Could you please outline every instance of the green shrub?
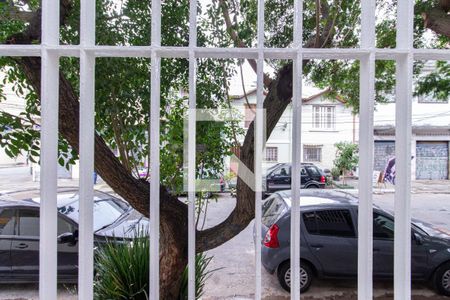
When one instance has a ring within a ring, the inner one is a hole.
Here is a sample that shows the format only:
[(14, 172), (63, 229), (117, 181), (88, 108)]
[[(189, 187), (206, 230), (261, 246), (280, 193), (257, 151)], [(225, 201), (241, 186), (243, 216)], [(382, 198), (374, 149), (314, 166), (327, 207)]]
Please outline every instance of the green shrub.
[[(134, 239), (132, 243), (119, 243), (112, 240), (107, 241), (98, 251), (95, 258), (95, 269), (96, 273), (94, 283), (94, 298), (99, 300), (122, 299), (145, 300), (149, 299), (149, 238), (144, 236), (140, 236)], [(208, 271), (207, 268), (212, 258), (201, 253), (196, 255), (196, 292), (197, 298), (202, 296), (205, 283), (212, 271)], [(183, 273), (180, 294), (180, 300), (187, 299), (187, 292), (188, 273), (186, 268)]]

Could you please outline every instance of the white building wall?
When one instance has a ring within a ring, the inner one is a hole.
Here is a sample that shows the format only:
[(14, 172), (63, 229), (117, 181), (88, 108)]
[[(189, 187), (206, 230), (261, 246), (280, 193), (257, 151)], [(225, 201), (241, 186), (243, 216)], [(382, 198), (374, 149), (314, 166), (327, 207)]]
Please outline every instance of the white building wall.
[[(332, 169), (336, 151), (334, 144), (340, 142), (357, 142), (358, 132), (358, 119), (353, 117), (351, 109), (346, 107), (343, 103), (332, 99), (328, 99), (323, 96), (318, 97), (303, 103), (302, 110), (302, 145), (320, 145), (322, 148), (322, 161), (313, 163), (323, 168)], [(291, 162), (292, 118), (292, 106), (289, 104), (267, 142), (266, 147), (278, 147), (278, 162)], [(334, 130), (320, 130), (313, 128), (313, 105), (330, 105), (335, 106), (336, 124)], [(241, 111), (242, 118), (241, 127), (244, 128), (245, 105), (247, 101), (243, 98), (233, 100), (233, 106)], [(251, 105), (256, 103), (256, 95), (253, 93), (247, 96), (248, 101)], [(265, 162), (265, 169), (276, 162)], [(241, 136), (239, 142), (243, 141), (244, 136)], [(302, 154), (303, 159), (303, 147), (301, 147)]]
[[(1, 111), (17, 116), (24, 111), (25, 105), (25, 101), (22, 97), (17, 96), (15, 92), (13, 92), (12, 85), (8, 83), (4, 85), (4, 86), (1, 92), (4, 95), (6, 99), (0, 102), (0, 111)], [(19, 164), (26, 164), (26, 158), (24, 155), (20, 155), (16, 158), (10, 158), (0, 146), (0, 165), (7, 166)], [(4, 81), (4, 73), (0, 72), (0, 81)]]

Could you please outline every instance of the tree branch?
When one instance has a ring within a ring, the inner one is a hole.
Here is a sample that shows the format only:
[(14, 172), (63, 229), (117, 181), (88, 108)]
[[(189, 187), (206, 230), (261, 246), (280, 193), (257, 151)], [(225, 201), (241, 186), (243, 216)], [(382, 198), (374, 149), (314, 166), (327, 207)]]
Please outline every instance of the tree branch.
[(31, 125), (39, 125), (41, 124), (37, 124), (34, 120), (30, 119), (26, 119), (19, 116), (17, 116), (13, 114), (3, 111), (0, 110), (0, 114), (8, 115), (8, 116), (17, 120), (22, 121)]
[(449, 38), (450, 38), (450, 15), (448, 14), (448, 10), (450, 6), (450, 0), (444, 0), (446, 1), (441, 0), (441, 6), (435, 7), (426, 12), (423, 13), (422, 16), (424, 20), (424, 26), (427, 28), (432, 30), (438, 34), (441, 34)]
[(316, 0), (316, 34), (315, 47), (318, 48), (320, 44), (319, 45), (320, 33), (320, 21), (321, 9), (320, 0)]
[[(97, 172), (114, 191), (128, 201), (134, 208), (147, 217), (149, 216), (149, 209), (150, 187), (148, 182), (134, 178), (130, 172), (126, 169), (101, 137), (95, 132), (95, 168)], [(80, 118), (79, 103), (78, 98), (70, 82), (65, 77), (60, 71), (59, 82), (59, 133), (68, 141), (72, 148), (79, 152), (79, 124)], [(171, 218), (176, 219), (179, 224), (187, 223), (187, 206), (169, 193), (165, 187), (160, 186), (160, 197), (161, 223), (164, 219), (168, 224), (172, 223)], [(12, 58), (23, 71), (29, 83), (40, 99), (41, 77), (41, 57), (17, 57)], [(40, 9), (39, 14), (30, 22), (36, 26), (29, 26), (27, 30), (8, 39), (8, 44), (30, 44), (32, 41), (40, 39)], [(61, 0), (61, 20), (64, 20), (69, 12), (70, 8), (69, 2), (65, 0)], [(177, 228), (182, 235), (186, 226), (181, 226)]]
[[(253, 190), (243, 182), (238, 175), (237, 184), (237, 189), (236, 206), (227, 218), (216, 226), (201, 231), (197, 231), (196, 237), (197, 241), (196, 248), (196, 252), (203, 252), (219, 246), (234, 237), (247, 227), (250, 222), (254, 217), (254, 203), (255, 195)], [(268, 93), (264, 101), (264, 108), (266, 111), (266, 139), (268, 139), (292, 98), (292, 85), (293, 67), (291, 62), (280, 69), (277, 74), (277, 78), (273, 80), (268, 88)], [(240, 159), (243, 164), (252, 171), (254, 170), (254, 121), (252, 121), (249, 127), (240, 153), (241, 155)], [(334, 25), (333, 20), (328, 18), (328, 5), (322, 5), (322, 16), (328, 19), (323, 31), (319, 38), (319, 45), (326, 47), (331, 46), (331, 39), (329, 39), (329, 31), (333, 29)], [(312, 35), (303, 47), (308, 48), (315, 48), (316, 36)], [(306, 66), (309, 60), (303, 60), (303, 67)]]
[[(231, 20), (229, 12), (228, 7), (224, 0), (219, 0), (219, 4), (222, 9), (222, 11), (227, 30), (229, 33), (231, 38), (234, 42), (237, 47), (242, 48), (247, 48), (247, 47), (244, 43), (239, 37), (237, 33), (233, 28), (238, 26), (236, 25), (238, 24), (233, 24)], [(272, 81), (272, 80), (268, 75), (264, 73), (264, 80), (263, 80), (265, 87), (269, 87)], [(257, 62), (253, 59), (249, 59), (247, 60), (254, 71), (256, 74), (257, 72)]]
[(10, 7), (10, 10), (6, 11), (6, 12), (1, 14), (0, 16), (0, 20), (4, 21), (7, 20), (15, 20), (22, 21), (26, 23), (30, 23), (32, 19), (36, 17), (36, 12), (24, 11), (17, 9), (19, 8), (14, 7)]

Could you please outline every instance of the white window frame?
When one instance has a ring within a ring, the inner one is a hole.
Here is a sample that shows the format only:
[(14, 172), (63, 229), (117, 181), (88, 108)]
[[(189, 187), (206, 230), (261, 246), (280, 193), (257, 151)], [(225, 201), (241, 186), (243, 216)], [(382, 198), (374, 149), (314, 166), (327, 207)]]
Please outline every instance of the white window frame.
[[(95, 44), (95, 1), (81, 0), (80, 45), (59, 45), (59, 0), (42, 0), (42, 42), (38, 45), (0, 45), (0, 56), (38, 56), (42, 58), (41, 97), (40, 299), (57, 300), (56, 260), (57, 197), (58, 83), (59, 83), (59, 57), (80, 57), (80, 235), (79, 235), (79, 299), (93, 299), (93, 157), (94, 157), (94, 88), (95, 57), (151, 57), (150, 299), (159, 299), (159, 108), (160, 108), (160, 58), (189, 58), (189, 109), (196, 109), (196, 58), (257, 59), (257, 112), (255, 121), (255, 182), (257, 187), (262, 185), (261, 168), (263, 145), (263, 59), (289, 59), (293, 61), (292, 210), (291, 211), (291, 267), (293, 271), (291, 298), (297, 300), (300, 296), (299, 271), (300, 253), (300, 207), (302, 59), (352, 59), (360, 61), (360, 166), (358, 223), (358, 300), (372, 299), (372, 223), (373, 109), (374, 109), (375, 60), (396, 60), (396, 160), (397, 184), (395, 190), (394, 299), (411, 299), (411, 283), (410, 179), (411, 161), (412, 60), (450, 60), (450, 51), (444, 49), (413, 49), (413, 1), (397, 1), (397, 48), (375, 48), (375, 0), (361, 0), (361, 43), (359, 48), (302, 49), (302, 1), (294, 1), (294, 40), (291, 48), (264, 48), (264, 0), (258, 0), (257, 48), (204, 48), (196, 45), (197, 0), (190, 0), (190, 34), (188, 47), (161, 47), (161, 0), (152, 0), (151, 46), (100, 46)], [(195, 138), (191, 138), (188, 149), (189, 186), (189, 232), (188, 255), (189, 266), (189, 299), (194, 299), (195, 262), (194, 192), (195, 189)], [(261, 243), (256, 243), (255, 299), (261, 299)], [(261, 239), (261, 191), (255, 193), (256, 241)], [(189, 114), (189, 135), (195, 137), (195, 114)]]
[(332, 105), (313, 105), (312, 109), (313, 129), (314, 130), (332, 131), (336, 129), (336, 106)]

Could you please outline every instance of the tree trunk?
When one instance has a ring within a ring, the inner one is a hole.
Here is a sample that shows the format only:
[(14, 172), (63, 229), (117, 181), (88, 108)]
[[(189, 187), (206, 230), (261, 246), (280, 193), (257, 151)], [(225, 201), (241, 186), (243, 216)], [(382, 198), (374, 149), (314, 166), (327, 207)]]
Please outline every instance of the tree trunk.
[[(181, 276), (187, 263), (187, 207), (175, 197), (169, 194), (165, 188), (160, 186), (160, 299), (174, 300), (178, 298)], [(98, 173), (112, 189), (124, 198), (137, 210), (145, 216), (149, 217), (149, 208), (150, 192), (148, 182), (136, 179), (129, 173), (115, 156), (100, 136), (95, 135), (95, 168)], [(75, 150), (79, 151), (79, 102), (70, 84), (61, 73), (60, 77), (59, 118), (59, 132)], [(40, 96), (41, 62), (40, 57), (25, 57), (15, 59), (25, 74), (36, 93)]]

